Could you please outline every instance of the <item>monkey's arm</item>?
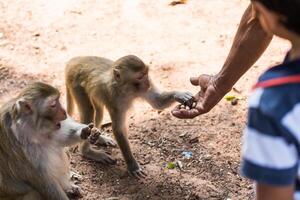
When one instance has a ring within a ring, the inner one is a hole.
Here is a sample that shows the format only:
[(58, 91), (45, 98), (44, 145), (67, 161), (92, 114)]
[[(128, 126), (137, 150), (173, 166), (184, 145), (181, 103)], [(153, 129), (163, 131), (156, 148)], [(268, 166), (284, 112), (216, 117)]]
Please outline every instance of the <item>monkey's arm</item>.
[(29, 182), (32, 187), (44, 198), (42, 199), (53, 200), (69, 200), (69, 199), (61, 186), (56, 180), (45, 172), (43, 171), (38, 172), (36, 169), (37, 173), (35, 173), (33, 177), (30, 178)]
[(66, 120), (61, 121), (61, 128), (57, 131), (54, 134), (54, 138), (52, 139), (60, 145), (65, 147), (74, 145), (82, 141), (88, 137), (90, 133), (90, 131), (88, 134), (87, 131), (89, 131), (84, 129), (89, 129), (89, 125), (84, 124), (80, 123), (77, 122), (70, 117), (68, 116)]
[(184, 104), (189, 101), (193, 98), (193, 95), (191, 93), (187, 92), (180, 92), (176, 91), (164, 92), (159, 91), (159, 90), (152, 86), (148, 92), (143, 95), (143, 98), (154, 108), (160, 110), (162, 110), (170, 106), (176, 101), (182, 104)]

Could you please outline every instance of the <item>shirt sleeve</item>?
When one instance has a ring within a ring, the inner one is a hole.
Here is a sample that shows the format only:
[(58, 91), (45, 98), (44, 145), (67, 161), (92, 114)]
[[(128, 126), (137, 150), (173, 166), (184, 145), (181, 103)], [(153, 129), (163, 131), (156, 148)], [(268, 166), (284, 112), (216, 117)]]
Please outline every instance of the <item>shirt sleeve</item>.
[(294, 184), (297, 176), (298, 166), (298, 160), (299, 160), (295, 144), (286, 139), (286, 133), (282, 124), (271, 117), (266, 115), (256, 107), (250, 107), (248, 115), (248, 124), (245, 130), (244, 137), (242, 155), (242, 167), (241, 169), (242, 175), (259, 183), (277, 186), (285, 186)]

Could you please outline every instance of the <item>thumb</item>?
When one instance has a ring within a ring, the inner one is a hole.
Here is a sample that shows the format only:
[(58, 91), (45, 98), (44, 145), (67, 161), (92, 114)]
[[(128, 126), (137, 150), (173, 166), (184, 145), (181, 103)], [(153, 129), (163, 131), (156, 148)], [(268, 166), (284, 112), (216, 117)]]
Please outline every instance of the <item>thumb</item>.
[(195, 86), (198, 86), (199, 84), (199, 77), (191, 77), (190, 80), (191, 84)]
[(198, 85), (200, 85), (201, 89), (205, 91), (207, 88), (209, 84), (211, 79), (212, 79), (212, 76), (211, 75), (203, 74), (199, 76), (198, 81)]

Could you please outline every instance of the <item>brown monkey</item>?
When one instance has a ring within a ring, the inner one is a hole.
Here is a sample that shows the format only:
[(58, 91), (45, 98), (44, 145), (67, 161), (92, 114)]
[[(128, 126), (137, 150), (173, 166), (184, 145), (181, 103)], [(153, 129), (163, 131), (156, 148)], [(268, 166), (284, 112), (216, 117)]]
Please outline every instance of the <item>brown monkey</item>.
[(59, 91), (51, 86), (43, 83), (37, 82), (28, 86), (15, 98), (3, 105), (0, 111), (0, 200), (68, 200), (68, 194), (75, 192), (78, 188), (70, 182), (68, 158), (64, 151), (64, 147), (80, 142), (87, 138), (91, 133), (91, 126), (78, 123), (68, 117), (67, 116), (59, 101)]
[[(143, 177), (145, 174), (136, 161), (130, 149), (130, 146), (127, 138), (126, 115), (127, 111), (135, 98), (140, 97), (144, 99), (157, 109), (163, 109), (169, 106), (176, 101), (183, 103), (188, 102), (192, 100), (192, 95), (188, 92), (179, 92), (175, 91), (169, 92), (161, 92), (157, 90), (148, 77), (148, 68), (141, 59), (133, 55), (128, 55), (121, 58), (114, 62), (108, 59), (100, 57), (76, 57), (72, 59), (67, 63), (65, 71), (67, 94), (67, 111), (71, 116), (73, 109), (74, 99), (76, 103), (80, 114), (81, 123), (86, 123), (93, 121), (96, 127), (100, 127), (103, 115), (103, 106), (107, 108), (111, 118), (113, 132), (127, 165), (129, 172), (136, 177)], [(90, 148), (89, 143), (85, 142), (81, 148), (83, 155), (91, 159), (102, 162), (113, 163), (113, 159), (105, 153), (97, 154)]]

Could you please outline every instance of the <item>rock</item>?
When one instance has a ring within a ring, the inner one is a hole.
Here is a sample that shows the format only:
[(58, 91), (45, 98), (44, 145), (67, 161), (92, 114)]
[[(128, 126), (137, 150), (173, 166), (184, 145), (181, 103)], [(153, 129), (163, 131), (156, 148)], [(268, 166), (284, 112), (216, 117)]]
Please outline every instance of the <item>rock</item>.
[(194, 143), (198, 143), (199, 141), (199, 140), (198, 136), (194, 137), (189, 140), (189, 143), (193, 144)]
[(233, 106), (238, 104), (238, 98), (234, 98), (231, 102), (231, 106), (232, 104)]

